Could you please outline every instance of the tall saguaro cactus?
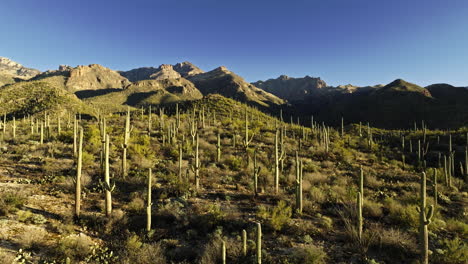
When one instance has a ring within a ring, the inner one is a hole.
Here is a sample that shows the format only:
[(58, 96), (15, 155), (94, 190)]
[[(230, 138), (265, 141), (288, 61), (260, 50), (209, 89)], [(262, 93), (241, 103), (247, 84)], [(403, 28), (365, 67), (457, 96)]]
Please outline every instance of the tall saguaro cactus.
[(151, 213), (152, 205), (152, 197), (151, 199), (152, 191), (152, 170), (150, 167), (148, 170), (147, 190), (147, 206), (146, 210), (147, 216), (147, 220), (146, 231), (149, 232), (151, 231), (152, 211)]
[(221, 158), (221, 145), (220, 134), (218, 131), (217, 136), (217, 143), (216, 147), (217, 151), (217, 162), (220, 162)]
[(199, 171), (200, 167), (199, 154), (199, 136), (197, 132), (196, 136), (195, 149), (195, 165), (192, 165), (191, 168), (195, 175), (195, 187), (197, 191), (199, 189), (200, 177)]
[(258, 194), (258, 178), (261, 168), (260, 166), (257, 166), (257, 152), (255, 148), (254, 153), (254, 169), (253, 167), (254, 173), (254, 195), (257, 196)]
[(252, 135), (249, 139), (249, 133), (248, 120), (247, 105), (245, 108), (245, 135), (243, 144), (245, 149), (246, 153), (248, 153), (247, 151), (249, 146), (253, 139), (254, 135), (252, 132)]
[(278, 141), (278, 137), (279, 131), (278, 129), (275, 134), (275, 193), (278, 193), (279, 191), (279, 170), (280, 160), (281, 162), (284, 158), (284, 150), (285, 149), (281, 148), (281, 153), (279, 153)]
[(83, 128), (80, 127), (79, 138), (78, 150), (77, 163), (76, 175), (75, 184), (75, 216), (78, 217), (80, 216), (81, 204), (81, 182), (82, 162), (82, 156), (83, 136)]
[(298, 151), (296, 151), (296, 209), (297, 213), (301, 214), (302, 212), (302, 166), (302, 161), (299, 160)]
[(357, 225), (358, 237), (360, 241), (362, 240), (363, 224), (362, 208), (363, 206), (362, 193), (358, 192), (357, 195)]
[(111, 187), (110, 182), (110, 173), (109, 158), (109, 154), (110, 150), (109, 148), (110, 142), (109, 135), (106, 135), (106, 141), (105, 146), (106, 144), (105, 153), (105, 170), (104, 179), (105, 199), (105, 204), (106, 216), (108, 217), (111, 215), (112, 211), (112, 198), (111, 193), (113, 190), (115, 186)]
[(182, 167), (183, 153), (183, 149), (182, 144), (179, 144), (179, 149), (178, 166), (178, 177), (180, 181), (182, 178)]
[(421, 177), (420, 194), (420, 204), (417, 208), (419, 215), (419, 221), (420, 243), (421, 263), (428, 264), (428, 226), (431, 222), (432, 217), (434, 209), (433, 204), (428, 207), (426, 205), (426, 174), (427, 173), (423, 172)]
[(247, 254), (247, 233), (245, 229), (243, 229), (242, 232), (242, 242), (243, 244), (242, 248), (243, 256), (246, 256)]
[(257, 227), (256, 244), (256, 264), (261, 264), (262, 262), (262, 234), (261, 223), (257, 223)]
[(127, 169), (127, 150), (129, 142), (130, 136), (130, 111), (128, 108), (125, 122), (124, 141), (122, 151), (122, 176), (125, 178), (127, 175), (128, 174)]

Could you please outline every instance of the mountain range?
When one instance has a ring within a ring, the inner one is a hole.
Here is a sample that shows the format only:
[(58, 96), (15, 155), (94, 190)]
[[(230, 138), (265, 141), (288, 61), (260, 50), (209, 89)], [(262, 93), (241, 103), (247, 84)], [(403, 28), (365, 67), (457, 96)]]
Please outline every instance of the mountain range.
[[(390, 128), (398, 127), (405, 128), (411, 127), (414, 122), (424, 120), (431, 126), (443, 128), (464, 126), (468, 117), (468, 89), (444, 84), (436, 84), (424, 87), (398, 79), (386, 85), (378, 85), (361, 87), (350, 85), (330, 86), (319, 78), (307, 76), (299, 79), (282, 75), (277, 78), (250, 83), (224, 66), (206, 72), (189, 62), (178, 63), (174, 65), (163, 64), (158, 67), (143, 67), (126, 71), (116, 71), (97, 64), (73, 67), (62, 65), (56, 70), (40, 71), (25, 67), (8, 59), (0, 57), (0, 102), (4, 103), (0, 110), (8, 114), (33, 114), (48, 108), (57, 109), (57, 105), (67, 104), (77, 110), (91, 112), (86, 106), (94, 106), (110, 111), (119, 111), (129, 106), (135, 107), (186, 102), (200, 99), (211, 94), (216, 94), (255, 106), (261, 110), (276, 114), (282, 109), (284, 115), (291, 115), (307, 122), (312, 115), (317, 120), (336, 125), (344, 119), (346, 123), (369, 122), (374, 126)], [(52, 94), (49, 104), (43, 102), (49, 98), (42, 93)], [(40, 107), (34, 107), (35, 102), (42, 102)], [(52, 108), (53, 101), (57, 104)]]

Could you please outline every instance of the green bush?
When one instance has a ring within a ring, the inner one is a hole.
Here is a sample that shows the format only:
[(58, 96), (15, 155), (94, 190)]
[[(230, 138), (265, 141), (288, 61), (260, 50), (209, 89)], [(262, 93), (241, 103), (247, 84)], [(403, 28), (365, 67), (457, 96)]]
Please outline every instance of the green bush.
[(436, 262), (433, 263), (462, 264), (467, 263), (468, 259), (468, 245), (462, 240), (458, 236), (453, 239), (445, 239), (441, 241), (441, 248), (436, 249), (434, 258)]
[(258, 211), (257, 214), (258, 217), (263, 219), (267, 221), (274, 230), (279, 231), (289, 222), (292, 215), (292, 211), (291, 207), (286, 204), (286, 202), (282, 200), (278, 202), (277, 206), (273, 207), (272, 209), (268, 209), (264, 206), (260, 206)]
[(5, 216), (11, 213), (15, 212), (22, 207), (26, 200), (26, 197), (20, 192), (14, 192), (8, 191), (0, 196), (0, 216)]

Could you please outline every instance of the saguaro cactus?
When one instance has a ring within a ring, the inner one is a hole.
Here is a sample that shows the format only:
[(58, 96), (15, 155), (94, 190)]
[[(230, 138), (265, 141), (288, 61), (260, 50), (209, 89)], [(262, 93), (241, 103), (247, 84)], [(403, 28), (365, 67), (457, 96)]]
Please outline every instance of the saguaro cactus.
[(301, 214), (302, 212), (302, 161), (299, 160), (298, 151), (296, 151), (296, 209), (297, 213)]
[(281, 148), (281, 153), (279, 153), (278, 142), (278, 138), (279, 130), (277, 130), (275, 134), (275, 193), (278, 193), (279, 191), (279, 166), (280, 162), (284, 159), (284, 150), (285, 149)]
[(12, 127), (13, 139), (17, 138), (16, 137), (16, 130), (17, 128), (16, 123), (16, 119), (14, 115), (13, 118), (13, 123)]
[(256, 244), (256, 264), (261, 264), (262, 262), (262, 236), (261, 223), (257, 223), (257, 227)]
[(224, 240), (222, 240), (222, 253), (221, 251), (222, 259), (222, 264), (226, 264), (226, 244)]
[(427, 173), (423, 172), (421, 177), (420, 196), (420, 204), (417, 208), (419, 214), (420, 228), (419, 226), (420, 236), (420, 243), (421, 263), (428, 264), (428, 226), (431, 222), (432, 217), (434, 209), (433, 204), (428, 207), (426, 205), (426, 174)]
[(108, 217), (111, 215), (112, 211), (112, 198), (111, 193), (116, 185), (112, 186), (110, 184), (110, 174), (109, 157), (109, 153), (110, 151), (109, 146), (110, 142), (109, 135), (106, 135), (106, 139), (105, 158), (105, 170), (104, 179), (105, 199), (105, 204), (106, 216)]
[(245, 229), (243, 229), (242, 232), (242, 241), (243, 245), (242, 250), (244, 256), (248, 255), (247, 254), (247, 233)]
[(124, 142), (122, 148), (122, 176), (125, 178), (127, 175), (127, 150), (129, 142), (130, 136), (130, 111), (128, 108), (127, 112), (125, 124), (124, 138)]
[(217, 143), (216, 147), (217, 151), (217, 162), (220, 162), (221, 158), (221, 145), (220, 134), (218, 131), (217, 136)]
[(433, 186), (432, 184), (433, 189), (434, 201), (434, 210), (438, 209), (437, 208), (438, 202), (438, 194), (437, 177), (437, 169), (435, 168), (433, 168)]
[(182, 144), (179, 144), (179, 153), (178, 168), (179, 172), (178, 173), (178, 177), (180, 181), (182, 178), (182, 165), (183, 153), (183, 149)]
[[(77, 153), (77, 135), (78, 123), (75, 115), (73, 131), (73, 136), (74, 134), (73, 141), (73, 151), (75, 157)], [(41, 124), (41, 143), (42, 145), (44, 130), (44, 126), (42, 122)], [(45, 124), (45, 121), (44, 122)]]
[[(41, 122), (40, 127), (40, 144), (42, 145), (44, 142), (44, 124), (45, 123)], [(76, 135), (75, 133), (74, 142), (74, 150), (76, 147)]]
[(362, 194), (363, 193), (358, 192), (357, 195), (357, 205), (356, 203), (357, 209), (357, 225), (358, 237), (360, 241), (362, 240), (363, 224), (362, 207), (363, 207)]
[(146, 210), (147, 216), (147, 220), (146, 231), (149, 232), (151, 231), (151, 222), (152, 214), (151, 210), (152, 206), (152, 200), (151, 196), (152, 192), (152, 170), (150, 167), (148, 170), (147, 190), (147, 206)]
[(77, 162), (76, 176), (75, 183), (75, 216), (78, 217), (80, 216), (81, 202), (81, 182), (82, 162), (82, 156), (83, 136), (83, 128), (80, 128), (79, 137), (78, 151)]
[(255, 148), (254, 153), (254, 166), (253, 170), (254, 182), (254, 195), (257, 196), (258, 194), (258, 178), (261, 168), (260, 166), (257, 166), (257, 152)]
[(199, 188), (200, 178), (199, 171), (200, 167), (199, 154), (199, 137), (198, 132), (196, 136), (195, 151), (195, 165), (192, 165), (191, 168), (195, 175), (195, 185), (197, 191)]
[(245, 135), (243, 144), (246, 152), (247, 153), (248, 148), (253, 139), (254, 135), (252, 132), (252, 135), (249, 139), (249, 135), (248, 118), (247, 107), (245, 107)]

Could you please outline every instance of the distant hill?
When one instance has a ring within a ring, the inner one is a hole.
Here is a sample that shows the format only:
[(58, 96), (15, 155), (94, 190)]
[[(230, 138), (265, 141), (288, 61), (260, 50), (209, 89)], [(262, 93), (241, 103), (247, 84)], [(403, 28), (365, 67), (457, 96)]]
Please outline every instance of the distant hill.
[(35, 69), (25, 67), (22, 65), (7, 58), (0, 57), (0, 87), (7, 84), (15, 83), (16, 81), (20, 81), (29, 79), (35, 76), (41, 72)]
[(189, 62), (183, 62), (173, 65), (165, 64), (161, 65), (157, 68), (151, 67), (145, 67), (134, 69), (127, 71), (120, 72), (120, 74), (128, 79), (133, 82), (144, 80), (157, 79), (155, 80), (172, 79), (176, 79), (182, 77), (188, 77), (205, 72), (196, 66)]
[(388, 128), (411, 128), (415, 120), (419, 124), (423, 119), (430, 127), (443, 128), (466, 126), (468, 118), (468, 91), (463, 88), (457, 88), (447, 85), (435, 85), (424, 88), (412, 83), (398, 79), (382, 87), (370, 88), (359, 91), (359, 89), (352, 93), (331, 92), (309, 97), (303, 101), (299, 101), (286, 110), (286, 114), (296, 114), (308, 121), (313, 114), (316, 119), (339, 126), (342, 116), (346, 123), (357, 122), (369, 122), (374, 126)]
[(291, 101), (303, 100), (307, 96), (314, 93), (323, 92), (319, 90), (328, 86), (324, 81), (319, 78), (315, 78), (308, 76), (303, 77), (305, 78), (297, 78), (289, 77), (285, 75), (282, 75), (275, 79), (271, 79), (264, 81), (259, 81), (252, 83), (254, 85), (285, 100)]
[(193, 83), (183, 78), (177, 79), (153, 80), (145, 80), (133, 83), (126, 87), (122, 90), (118, 89), (110, 89), (102, 93), (91, 91), (85, 91), (77, 92), (77, 95), (82, 98), (87, 103), (91, 104), (109, 111), (119, 111), (126, 108), (125, 106), (128, 105), (137, 107), (142, 106), (176, 103), (201, 99), (203, 96), (199, 90), (193, 85)]
[(97, 64), (93, 64), (86, 66), (79, 66), (75, 67), (65, 66), (60, 66), (58, 70), (48, 71), (36, 76), (34, 79), (39, 80), (54, 76), (59, 76), (63, 77), (63, 86), (68, 90), (73, 92), (77, 91), (86, 90), (115, 89), (122, 89), (130, 84), (129, 80), (122, 76), (116, 71), (110, 69)]
[(275, 105), (280, 105), (284, 103), (284, 101), (276, 96), (265, 91), (247, 82), (241, 77), (230, 71), (226, 67), (222, 66), (211, 71), (188, 77), (188, 80), (192, 81), (195, 85), (202, 93), (203, 95), (214, 94), (219, 94), (225, 97), (231, 98), (242, 102), (254, 104), (264, 107)]
[(53, 112), (60, 112), (64, 110), (68, 110), (75, 113), (81, 112), (79, 113), (93, 114), (95, 111), (84, 103), (73, 94), (60, 87), (53, 85), (53, 82), (43, 81), (25, 81), (5, 86), (0, 88), (0, 112), (8, 115), (20, 117), (29, 114), (33, 115), (44, 111)]

